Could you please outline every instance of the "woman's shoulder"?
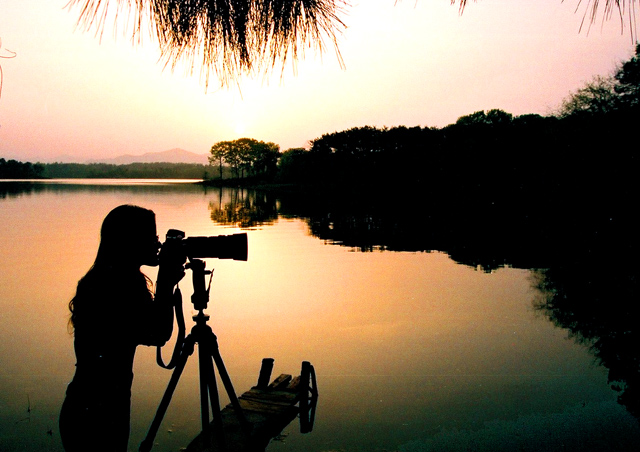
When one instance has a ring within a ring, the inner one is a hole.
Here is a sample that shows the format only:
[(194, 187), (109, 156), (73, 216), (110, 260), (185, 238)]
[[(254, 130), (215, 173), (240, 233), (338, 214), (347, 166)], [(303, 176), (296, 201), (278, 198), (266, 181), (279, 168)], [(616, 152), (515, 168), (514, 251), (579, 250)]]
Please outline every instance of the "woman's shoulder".
[(112, 268), (92, 268), (78, 283), (76, 295), (75, 299), (92, 299), (99, 303), (102, 300), (111, 300), (115, 298), (130, 302), (144, 302), (152, 299), (148, 281), (150, 281), (140, 272), (127, 272)]

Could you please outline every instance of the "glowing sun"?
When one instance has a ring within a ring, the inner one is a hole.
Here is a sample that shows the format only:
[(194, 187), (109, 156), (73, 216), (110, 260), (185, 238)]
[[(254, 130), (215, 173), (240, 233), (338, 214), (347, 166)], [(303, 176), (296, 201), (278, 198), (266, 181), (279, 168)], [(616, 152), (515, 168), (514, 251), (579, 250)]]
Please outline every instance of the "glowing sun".
[(237, 136), (244, 136), (245, 133), (247, 129), (246, 123), (245, 123), (241, 121), (237, 121), (234, 127), (234, 131)]

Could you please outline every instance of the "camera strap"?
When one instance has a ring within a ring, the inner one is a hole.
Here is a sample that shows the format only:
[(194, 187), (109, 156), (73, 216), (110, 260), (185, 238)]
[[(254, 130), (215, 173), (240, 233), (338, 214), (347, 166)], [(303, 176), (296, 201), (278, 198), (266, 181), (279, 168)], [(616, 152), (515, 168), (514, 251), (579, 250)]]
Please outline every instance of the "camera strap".
[(162, 357), (162, 346), (157, 346), (156, 358), (157, 364), (161, 367), (167, 369), (171, 369), (175, 368), (182, 349), (184, 339), (186, 330), (182, 305), (182, 296), (179, 287), (176, 287), (173, 294), (173, 304), (178, 331), (177, 337), (173, 352), (169, 363), (165, 364)]

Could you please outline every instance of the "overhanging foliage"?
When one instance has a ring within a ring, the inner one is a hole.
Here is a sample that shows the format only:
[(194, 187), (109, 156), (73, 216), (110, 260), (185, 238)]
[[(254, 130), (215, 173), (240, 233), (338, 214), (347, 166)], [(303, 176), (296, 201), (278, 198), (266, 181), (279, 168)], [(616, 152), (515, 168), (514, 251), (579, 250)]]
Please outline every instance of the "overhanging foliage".
[(323, 51), (327, 42), (334, 46), (338, 55), (336, 36), (345, 27), (339, 16), (346, 3), (342, 0), (75, 0), (69, 0), (69, 6), (80, 8), (79, 25), (87, 30), (94, 28), (101, 34), (104, 29), (108, 15), (112, 15), (117, 22), (128, 24), (134, 39), (139, 38), (143, 27), (149, 24), (158, 39), (163, 57), (173, 66), (184, 59), (190, 69), (196, 66), (199, 58), (207, 81), (212, 69), (224, 85), (241, 74), (251, 74), (272, 69), (279, 62), (284, 65), (290, 58), (293, 62), (303, 53), (305, 47)]

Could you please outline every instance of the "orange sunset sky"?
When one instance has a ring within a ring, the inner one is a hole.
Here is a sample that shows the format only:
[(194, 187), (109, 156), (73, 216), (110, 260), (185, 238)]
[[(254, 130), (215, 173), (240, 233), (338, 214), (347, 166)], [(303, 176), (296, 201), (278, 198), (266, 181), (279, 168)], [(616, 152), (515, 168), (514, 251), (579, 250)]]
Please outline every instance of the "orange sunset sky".
[(473, 111), (500, 108), (516, 115), (528, 113), (550, 114), (569, 93), (596, 76), (611, 73), (618, 63), (629, 58), (635, 48), (627, 28), (615, 17), (603, 24), (600, 20), (588, 31), (579, 31), (584, 11), (578, 0), (485, 0), (469, 3), (463, 14), (447, 0), (353, 0), (343, 18), (347, 27), (338, 39), (345, 67), (341, 67), (331, 47), (321, 56), (309, 50), (294, 72), (290, 64), (266, 80), (242, 79), (237, 87), (219, 88), (213, 78), (207, 90), (197, 73), (189, 76), (182, 65), (172, 71), (159, 62), (159, 49), (146, 35), (142, 45), (132, 45), (129, 34), (108, 28), (100, 40), (91, 32), (76, 30), (79, 9), (65, 9), (66, 0), (0, 0), (0, 57), (16, 54), (15, 58), (0, 58), (4, 78), (0, 100), (0, 157), (29, 161), (51, 161), (62, 157), (78, 161), (179, 148), (206, 154), (214, 142), (246, 136), (279, 144), (282, 149), (308, 146), (308, 141), (326, 133), (358, 126), (444, 126)]

